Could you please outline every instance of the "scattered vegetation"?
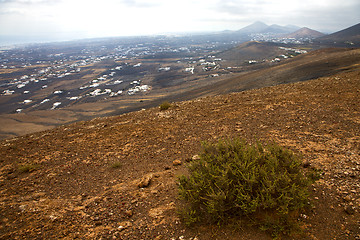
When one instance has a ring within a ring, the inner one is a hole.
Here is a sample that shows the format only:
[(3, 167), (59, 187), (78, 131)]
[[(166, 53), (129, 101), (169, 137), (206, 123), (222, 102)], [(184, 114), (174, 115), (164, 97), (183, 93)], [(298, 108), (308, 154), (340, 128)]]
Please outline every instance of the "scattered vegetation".
[(167, 101), (163, 102), (162, 104), (160, 104), (159, 108), (160, 106), (160, 111), (166, 110), (170, 108), (171, 106), (172, 105), (168, 102)]
[(25, 173), (32, 172), (38, 169), (39, 167), (38, 165), (34, 164), (24, 164), (20, 166), (18, 166), (18, 171), (22, 173)]
[(120, 161), (116, 161), (118, 162), (115, 162), (111, 164), (111, 168), (118, 169), (116, 168), (121, 168), (122, 167), (122, 163)]
[(203, 152), (198, 160), (194, 160), (189, 165), (190, 176), (179, 176), (179, 196), (186, 201), (185, 207), (180, 210), (184, 222), (188, 225), (202, 221), (221, 224), (245, 218), (263, 230), (269, 231), (275, 236), (281, 233), (289, 234), (294, 228), (294, 217), (298, 215), (300, 210), (309, 205), (309, 197), (308, 186), (320, 177), (318, 173), (310, 169), (311, 174), (304, 174), (300, 159), (294, 153), (275, 144), (264, 145), (257, 143), (252, 145), (243, 140), (237, 139), (233, 140), (221, 140), (217, 144), (203, 143)]

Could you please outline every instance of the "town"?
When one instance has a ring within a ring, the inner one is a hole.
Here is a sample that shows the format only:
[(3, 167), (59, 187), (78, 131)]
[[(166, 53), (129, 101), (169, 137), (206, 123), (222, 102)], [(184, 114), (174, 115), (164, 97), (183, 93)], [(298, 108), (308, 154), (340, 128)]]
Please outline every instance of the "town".
[(135, 95), (145, 95), (154, 89), (158, 89), (179, 85), (184, 82), (190, 82), (196, 79), (215, 78), (237, 71), (243, 71), (242, 66), (257, 64), (266, 61), (274, 63), (307, 51), (289, 47), (278, 47), (285, 53), (270, 59), (257, 60), (251, 59), (240, 62), (235, 62), (219, 57), (218, 53), (239, 45), (237, 41), (222, 42), (199, 39), (191, 41), (182, 37), (164, 36), (155, 37), (108, 39), (96, 39), (79, 42), (37, 44), (6, 50), (0, 51), (0, 94), (2, 98), (0, 113), (18, 113), (36, 110), (53, 110), (80, 103), (94, 102), (111, 98), (126, 98)]

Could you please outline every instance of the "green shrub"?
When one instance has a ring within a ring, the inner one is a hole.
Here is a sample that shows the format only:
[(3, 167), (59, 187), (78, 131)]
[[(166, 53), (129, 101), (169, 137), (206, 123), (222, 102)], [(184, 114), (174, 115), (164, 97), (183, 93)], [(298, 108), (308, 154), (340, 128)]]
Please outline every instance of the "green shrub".
[(259, 143), (251, 145), (243, 140), (237, 139), (233, 140), (221, 140), (217, 144), (203, 143), (203, 152), (198, 159), (189, 164), (189, 176), (179, 176), (179, 196), (187, 202), (180, 212), (185, 223), (189, 225), (196, 222), (207, 221), (214, 223), (226, 223), (235, 219), (248, 219), (264, 230), (269, 230), (275, 235), (281, 232), (286, 234), (294, 222), (292, 216), (309, 204), (308, 186), (314, 181), (303, 174), (300, 159), (290, 151), (275, 144), (270, 144), (264, 147)]
[(171, 106), (172, 105), (168, 102), (167, 101), (163, 102), (162, 104), (160, 104), (159, 108), (160, 106), (160, 111), (166, 110), (170, 108)]
[(111, 164), (111, 168), (118, 169), (116, 168), (121, 168), (122, 167), (122, 163), (118, 161), (119, 162), (115, 162)]
[(32, 172), (38, 169), (39, 167), (38, 165), (30, 164), (25, 164), (18, 167), (19, 172), (23, 173)]

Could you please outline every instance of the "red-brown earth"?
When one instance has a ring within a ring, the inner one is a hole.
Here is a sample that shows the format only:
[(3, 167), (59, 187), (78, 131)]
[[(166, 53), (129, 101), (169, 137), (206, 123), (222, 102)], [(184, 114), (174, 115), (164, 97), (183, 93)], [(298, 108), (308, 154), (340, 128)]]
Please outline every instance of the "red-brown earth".
[[(320, 180), (311, 187), (311, 197), (314, 207), (300, 214), (298, 220), (303, 230), (301, 234), (283, 239), (360, 239), (360, 81), (360, 68), (356, 67), (330, 76), (304, 82), (288, 84), (237, 93), (202, 98), (190, 101), (174, 103), (170, 109), (161, 112), (157, 107), (113, 117), (99, 118), (90, 121), (61, 126), (54, 129), (6, 140), (0, 141), (0, 239), (220, 239), (271, 239), (270, 235), (255, 229), (246, 227), (235, 229), (229, 226), (222, 227), (203, 225), (188, 229), (179, 219), (177, 208), (181, 202), (177, 197), (177, 176), (186, 172), (187, 160), (200, 152), (201, 141), (216, 141), (221, 138), (240, 137), (249, 140), (274, 141), (300, 155), (314, 167), (322, 169), (324, 174)], [(137, 183), (145, 176), (152, 177), (148, 187), (139, 188)], [(181, 165), (174, 165), (174, 160), (181, 160)]]

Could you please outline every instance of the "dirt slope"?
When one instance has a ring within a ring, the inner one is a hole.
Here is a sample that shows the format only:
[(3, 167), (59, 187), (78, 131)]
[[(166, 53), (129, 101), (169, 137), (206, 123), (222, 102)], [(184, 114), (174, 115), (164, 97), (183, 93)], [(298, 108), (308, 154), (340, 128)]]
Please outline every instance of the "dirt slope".
[[(186, 160), (199, 152), (200, 142), (204, 140), (215, 141), (222, 137), (241, 137), (251, 140), (255, 138), (266, 141), (275, 141), (299, 153), (314, 166), (323, 169), (325, 175), (312, 189), (314, 208), (298, 216), (304, 231), (303, 235), (294, 236), (293, 239), (360, 239), (360, 233), (360, 107), (360, 71), (358, 67), (343, 73), (305, 82), (277, 86), (178, 103), (165, 112), (155, 108), (114, 117), (102, 118), (59, 127), (54, 129), (0, 142), (0, 239), (199, 239), (272, 239), (268, 235), (251, 228), (234, 229), (230, 227), (202, 226), (191, 229), (185, 228), (176, 214), (176, 208), (179, 204), (177, 197), (176, 176), (186, 171)], [(147, 176), (152, 177), (149, 186), (142, 188), (137, 187), (140, 180)], [(34, 167), (33, 171), (26, 172), (22, 166)], [(174, 167), (173, 160), (180, 160), (182, 164)]]

